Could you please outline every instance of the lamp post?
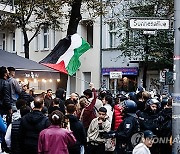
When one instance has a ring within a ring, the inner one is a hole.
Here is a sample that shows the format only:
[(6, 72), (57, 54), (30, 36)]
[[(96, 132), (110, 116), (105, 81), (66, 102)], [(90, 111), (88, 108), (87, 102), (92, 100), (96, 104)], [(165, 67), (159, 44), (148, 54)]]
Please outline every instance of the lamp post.
[(144, 35), (145, 37), (145, 45), (144, 49), (145, 53), (145, 58), (143, 72), (143, 86), (146, 90), (146, 80), (147, 76), (148, 62), (148, 56), (149, 50), (148, 41), (148, 37), (150, 37), (146, 34)]
[(174, 83), (173, 100), (174, 100), (173, 107), (173, 117), (172, 121), (173, 135), (173, 148), (172, 153), (175, 154), (180, 154), (180, 144), (179, 140), (180, 136), (180, 71), (179, 73), (180, 67), (180, 14), (180, 0), (174, 0), (174, 4), (175, 12), (174, 10), (175, 20), (175, 36), (174, 53), (174, 70), (173, 68), (174, 74), (174, 78), (175, 82)]

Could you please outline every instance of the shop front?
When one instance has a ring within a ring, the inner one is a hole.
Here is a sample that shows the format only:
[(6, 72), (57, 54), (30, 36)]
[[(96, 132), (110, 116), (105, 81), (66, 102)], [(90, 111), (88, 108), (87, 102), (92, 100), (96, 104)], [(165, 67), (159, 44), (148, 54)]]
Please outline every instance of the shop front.
[[(102, 82), (102, 87), (107, 89), (114, 93), (118, 94), (120, 91), (131, 92), (136, 90), (137, 86), (138, 71), (138, 67), (122, 67), (120, 68), (102, 68)], [(112, 79), (110, 77), (110, 72), (122, 72), (122, 78)]]
[(16, 74), (15, 78), (20, 82), (18, 83), (25, 82), (26, 82), (28, 86), (29, 90), (33, 88), (37, 94), (41, 93), (42, 92), (46, 92), (48, 88), (49, 89), (52, 89), (54, 93), (56, 90), (60, 85), (62, 76), (60, 72), (57, 71), (42, 65), (36, 62), (17, 55), (13, 53), (8, 52), (3, 50), (0, 50), (0, 66), (10, 67), (14, 67), (16, 70)]

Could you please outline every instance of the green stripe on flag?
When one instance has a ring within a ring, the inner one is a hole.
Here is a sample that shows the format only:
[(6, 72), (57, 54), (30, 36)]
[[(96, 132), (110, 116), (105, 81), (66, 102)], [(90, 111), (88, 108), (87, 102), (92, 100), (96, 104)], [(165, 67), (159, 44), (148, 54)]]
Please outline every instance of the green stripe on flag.
[(81, 63), (79, 60), (79, 57), (89, 49), (90, 49), (90, 46), (88, 42), (86, 42), (83, 38), (82, 40), (82, 45), (78, 48), (74, 49), (74, 54), (70, 60), (68, 65), (67, 65), (66, 69), (69, 75), (74, 75), (72, 74), (76, 73), (77, 69), (80, 67)]

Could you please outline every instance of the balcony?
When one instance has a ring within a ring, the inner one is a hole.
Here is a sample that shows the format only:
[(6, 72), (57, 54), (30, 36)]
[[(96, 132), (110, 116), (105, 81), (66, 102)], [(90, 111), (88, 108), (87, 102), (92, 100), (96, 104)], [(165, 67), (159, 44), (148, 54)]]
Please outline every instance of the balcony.
[(0, 13), (15, 13), (14, 2), (14, 0), (0, 0)]

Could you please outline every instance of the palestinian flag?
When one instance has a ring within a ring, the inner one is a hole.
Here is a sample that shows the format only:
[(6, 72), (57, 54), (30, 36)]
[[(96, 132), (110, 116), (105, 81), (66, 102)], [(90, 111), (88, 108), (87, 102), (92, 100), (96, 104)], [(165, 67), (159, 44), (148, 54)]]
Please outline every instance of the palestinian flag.
[(79, 67), (80, 67), (81, 63), (79, 60), (79, 57), (89, 49), (90, 49), (90, 45), (82, 38), (77, 34), (73, 34), (72, 36), (68, 36), (65, 38), (60, 40), (56, 46), (54, 48), (50, 54), (41, 61), (39, 62), (42, 64), (49, 67), (59, 71), (67, 74), (72, 75), (76, 72)]

